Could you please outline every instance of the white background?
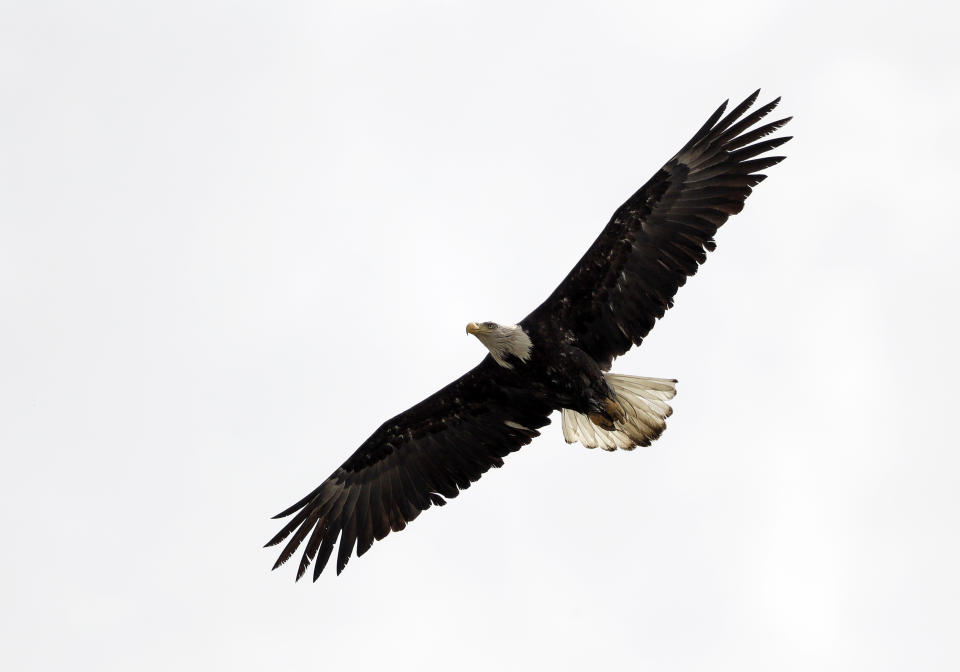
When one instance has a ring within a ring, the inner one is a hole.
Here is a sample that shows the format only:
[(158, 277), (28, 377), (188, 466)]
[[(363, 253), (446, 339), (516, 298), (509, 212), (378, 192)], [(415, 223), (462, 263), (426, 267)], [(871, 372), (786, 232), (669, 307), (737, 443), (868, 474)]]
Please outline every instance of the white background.
[[(934, 3), (709, 2), (697, 3), (19, 2), (0, 8), (0, 530), (0, 664), (5, 670), (348, 669), (952, 670), (960, 667), (960, 503), (955, 423), (957, 392), (958, 61), (957, 19)], [(341, 463), (376, 426), (474, 365), (485, 352), (463, 329), (468, 320), (516, 321), (546, 297), (592, 241), (614, 209), (680, 147), (724, 98), (742, 98), (759, 85), (792, 116), (788, 157), (718, 234), (719, 248), (640, 349), (615, 362), (619, 372), (680, 378), (669, 430), (652, 448), (614, 455), (564, 444), (557, 425), (440, 511), (432, 510), (336, 575), (294, 585), (292, 565), (271, 574), (274, 551), (259, 548), (279, 527), (268, 517), (298, 499)]]

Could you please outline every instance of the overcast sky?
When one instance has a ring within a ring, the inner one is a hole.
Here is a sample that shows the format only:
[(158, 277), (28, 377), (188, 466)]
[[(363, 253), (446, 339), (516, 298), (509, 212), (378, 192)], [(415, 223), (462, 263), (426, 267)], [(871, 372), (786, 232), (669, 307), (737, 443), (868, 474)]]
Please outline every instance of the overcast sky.
[[(940, 2), (907, 3), (141, 2), (10, 2), (0, 6), (0, 474), (0, 667), (10, 670), (362, 669), (951, 670), (960, 668), (960, 458), (955, 435), (958, 367), (958, 89), (957, 17)], [(680, 379), (668, 432), (650, 448), (614, 455), (564, 443), (557, 423), (443, 509), (430, 511), (336, 575), (294, 584), (294, 566), (270, 573), (275, 553), (260, 547), (279, 527), (270, 517), (317, 485), (381, 423), (472, 367), (486, 351), (463, 331), (470, 320), (517, 321), (547, 296), (592, 241), (615, 208), (684, 143), (723, 99), (744, 97), (757, 87), (794, 116), (784, 161), (717, 235), (718, 249), (642, 347), (614, 363), (618, 372)]]

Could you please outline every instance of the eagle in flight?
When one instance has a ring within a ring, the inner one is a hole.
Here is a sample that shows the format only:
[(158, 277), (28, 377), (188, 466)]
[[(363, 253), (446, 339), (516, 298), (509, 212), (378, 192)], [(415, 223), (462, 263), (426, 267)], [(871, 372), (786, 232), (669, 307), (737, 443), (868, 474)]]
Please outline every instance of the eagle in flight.
[(337, 574), (344, 569), (355, 547), (359, 556), (391, 531), (399, 531), (433, 505), (440, 506), (538, 435), (553, 411), (559, 410), (565, 441), (611, 450), (647, 446), (664, 431), (677, 381), (610, 373), (613, 360), (640, 343), (672, 303), (676, 292), (715, 248), (713, 236), (729, 216), (740, 212), (751, 190), (766, 177), (760, 173), (785, 157), (764, 155), (788, 141), (790, 137), (766, 138), (791, 118), (756, 125), (779, 103), (779, 98), (750, 112), (759, 90), (724, 116), (727, 102), (720, 106), (686, 145), (616, 211), (593, 244), (550, 296), (519, 323), (470, 322), (466, 327), (490, 352), (477, 366), (429, 397), (381, 425), (338, 469), (310, 493), (275, 517), (293, 516), (266, 545), (271, 547), (287, 540), (273, 569), (285, 563), (303, 545), (296, 577), (301, 579), (312, 562), (315, 581), (328, 563), (338, 538)]

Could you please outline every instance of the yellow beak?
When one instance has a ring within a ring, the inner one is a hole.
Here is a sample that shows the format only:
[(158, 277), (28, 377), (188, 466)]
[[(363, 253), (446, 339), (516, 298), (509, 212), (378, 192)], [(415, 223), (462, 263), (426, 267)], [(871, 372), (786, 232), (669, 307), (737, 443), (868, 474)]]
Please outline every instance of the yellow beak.
[(466, 333), (475, 335), (481, 332), (482, 328), (478, 324), (474, 322), (469, 322), (466, 327)]

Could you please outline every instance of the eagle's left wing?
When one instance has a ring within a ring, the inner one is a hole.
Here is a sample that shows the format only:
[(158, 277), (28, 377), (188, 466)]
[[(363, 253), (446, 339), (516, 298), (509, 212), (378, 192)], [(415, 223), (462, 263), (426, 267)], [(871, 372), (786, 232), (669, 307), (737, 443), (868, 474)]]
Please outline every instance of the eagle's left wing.
[(530, 392), (515, 386), (515, 378), (487, 356), (478, 366), (444, 388), (384, 424), (356, 450), (352, 456), (310, 494), (275, 517), (297, 514), (265, 546), (273, 546), (290, 537), (273, 568), (281, 566), (306, 541), (297, 572), (299, 580), (316, 556), (313, 575), (315, 581), (325, 567), (339, 536), (337, 574), (344, 569), (356, 544), (358, 557), (391, 531), (398, 531), (432, 505), (441, 505), (474, 482), (491, 467), (503, 466), (503, 457), (530, 442), (549, 421), (548, 416), (554, 410)]
[(780, 162), (783, 156), (763, 156), (791, 138), (763, 139), (786, 123), (789, 117), (759, 126), (755, 124), (776, 107), (779, 98), (745, 115), (758, 97), (758, 90), (724, 117), (725, 102), (683, 148), (617, 210), (593, 244), (548, 299), (522, 321), (521, 325), (539, 324), (542, 330), (573, 334), (581, 348), (590, 354), (606, 371), (615, 357), (638, 345), (672, 303), (675, 293), (706, 259), (706, 252), (714, 249), (713, 235), (729, 216), (740, 212), (753, 187), (767, 177), (759, 172)]

